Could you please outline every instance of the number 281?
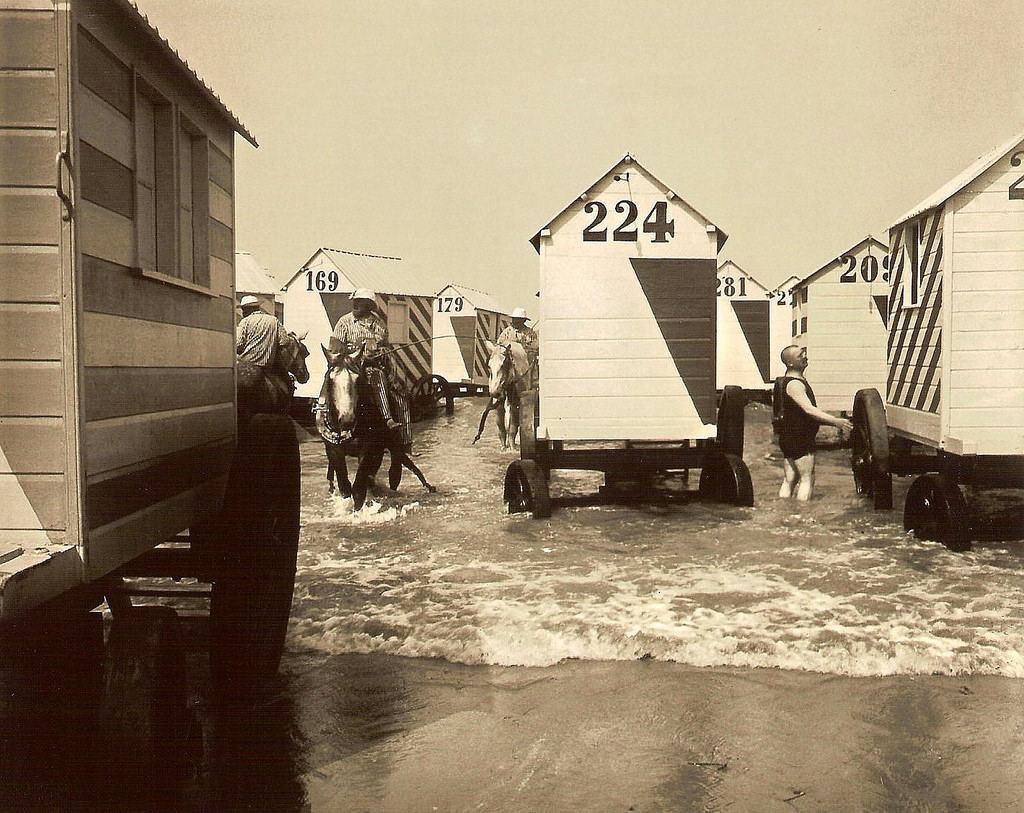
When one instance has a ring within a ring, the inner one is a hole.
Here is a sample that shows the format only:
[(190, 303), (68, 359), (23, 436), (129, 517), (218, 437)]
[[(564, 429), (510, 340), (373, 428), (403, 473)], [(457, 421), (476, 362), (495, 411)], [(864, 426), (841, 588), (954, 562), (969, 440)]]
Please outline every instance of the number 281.
[[(667, 243), (669, 237), (674, 237), (674, 220), (668, 220), (668, 205), (666, 201), (657, 201), (643, 222), (643, 233), (653, 235), (652, 243)], [(637, 242), (639, 234), (638, 230), (634, 225), (640, 213), (633, 201), (624, 199), (615, 204), (615, 212), (623, 216), (620, 225), (612, 231), (612, 240), (616, 242)], [(583, 210), (588, 214), (594, 213), (593, 221), (582, 231), (583, 242), (608, 242), (608, 228), (600, 228), (608, 214), (607, 206), (603, 202), (595, 200), (587, 203)]]

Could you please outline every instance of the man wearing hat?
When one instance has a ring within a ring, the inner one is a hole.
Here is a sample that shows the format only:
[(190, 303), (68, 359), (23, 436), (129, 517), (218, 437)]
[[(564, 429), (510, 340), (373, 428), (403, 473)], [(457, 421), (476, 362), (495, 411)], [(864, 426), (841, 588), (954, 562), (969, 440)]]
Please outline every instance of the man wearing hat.
[(261, 310), (257, 296), (247, 295), (241, 299), (240, 306), (243, 317), (238, 326), (236, 342), (236, 354), (240, 360), (248, 361), (262, 368), (268, 368), (273, 364), (277, 345), (284, 328), (276, 317)]
[(507, 326), (500, 332), (496, 343), (500, 345), (512, 342), (518, 342), (525, 350), (530, 364), (528, 389), (536, 386), (537, 372), (537, 362), (539, 351), (539, 339), (536, 331), (526, 325), (529, 320), (523, 307), (516, 307), (511, 314), (511, 324)]
[(339, 319), (333, 331), (329, 349), (333, 352), (345, 351), (350, 353), (361, 345), (365, 346), (366, 374), (378, 406), (389, 430), (401, 429), (402, 425), (393, 418), (386, 386), (391, 383), (392, 391), (396, 389), (391, 374), (388, 354), (384, 352), (390, 347), (386, 322), (376, 311), (375, 293), (362, 287), (351, 293), (352, 311)]

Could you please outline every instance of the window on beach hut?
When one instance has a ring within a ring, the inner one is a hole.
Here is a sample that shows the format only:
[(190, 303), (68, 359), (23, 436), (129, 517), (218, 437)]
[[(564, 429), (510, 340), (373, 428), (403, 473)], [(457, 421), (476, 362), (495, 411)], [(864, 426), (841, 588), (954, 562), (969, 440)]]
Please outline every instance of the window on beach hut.
[(387, 306), (387, 321), (389, 338), (392, 343), (403, 344), (410, 342), (409, 309), (408, 304), (400, 302), (389, 302)]

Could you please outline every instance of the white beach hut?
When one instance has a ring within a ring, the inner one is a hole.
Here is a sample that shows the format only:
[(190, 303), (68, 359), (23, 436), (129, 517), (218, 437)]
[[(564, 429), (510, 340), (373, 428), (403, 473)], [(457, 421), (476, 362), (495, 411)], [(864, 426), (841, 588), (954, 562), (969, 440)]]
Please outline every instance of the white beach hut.
[(495, 341), (499, 333), (510, 321), (509, 313), (489, 295), (463, 285), (449, 284), (436, 294), (433, 323), (433, 372), (449, 382), (462, 382), (484, 384), (488, 381), (487, 356), (484, 340)]
[(748, 391), (766, 391), (770, 386), (772, 346), (771, 320), (773, 308), (768, 289), (731, 259), (719, 265), (717, 276), (717, 380), (738, 386)]

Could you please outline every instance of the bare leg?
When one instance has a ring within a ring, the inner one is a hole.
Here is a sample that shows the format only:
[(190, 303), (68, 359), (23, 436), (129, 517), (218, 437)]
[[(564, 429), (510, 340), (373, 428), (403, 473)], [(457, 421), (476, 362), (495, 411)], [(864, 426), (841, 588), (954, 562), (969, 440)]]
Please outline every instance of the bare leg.
[(799, 478), (797, 486), (796, 496), (797, 500), (804, 501), (809, 501), (813, 493), (814, 483), (815, 458), (814, 454), (808, 454), (795, 461), (796, 466)]
[(788, 498), (793, 497), (799, 475), (794, 460), (787, 457), (783, 459), (784, 475), (784, 480), (780, 488), (779, 493), (779, 498)]

